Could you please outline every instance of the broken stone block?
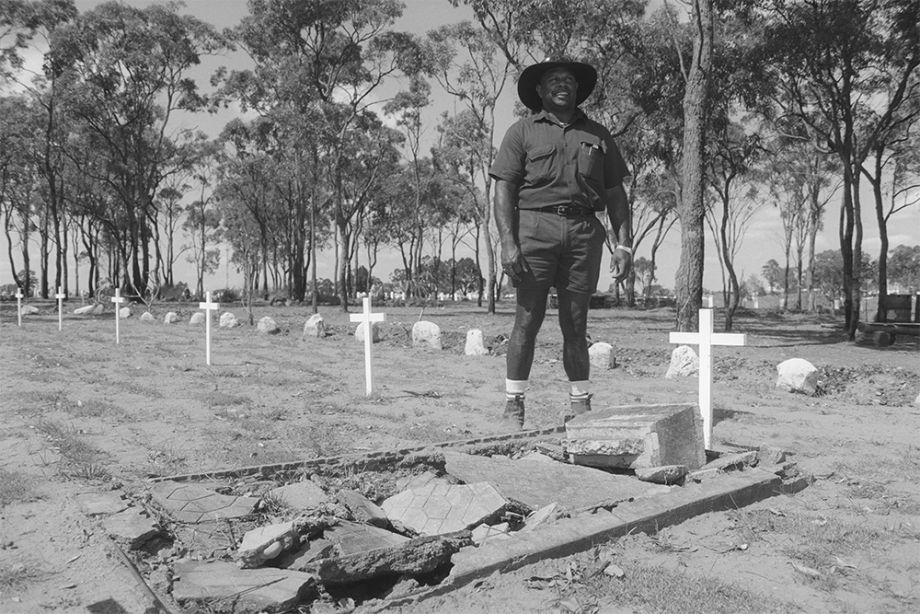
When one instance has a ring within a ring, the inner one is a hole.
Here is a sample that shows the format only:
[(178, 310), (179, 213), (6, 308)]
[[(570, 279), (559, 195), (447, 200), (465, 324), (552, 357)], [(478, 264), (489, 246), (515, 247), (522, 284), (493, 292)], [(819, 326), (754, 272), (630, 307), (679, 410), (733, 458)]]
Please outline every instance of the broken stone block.
[(315, 576), (306, 573), (276, 568), (240, 569), (233, 563), (220, 561), (179, 561), (174, 567), (173, 598), (180, 604), (226, 600), (234, 605), (234, 611), (253, 611), (278, 612), (291, 610), (300, 602), (308, 601), (315, 591)]
[(789, 392), (800, 393), (812, 396), (817, 392), (818, 382), (818, 375), (816, 367), (806, 360), (798, 358), (793, 358), (782, 362), (777, 367), (778, 377), (776, 383), (776, 387)]
[(95, 305), (90, 305), (85, 305), (75, 309), (73, 313), (77, 315), (88, 315), (92, 314)]
[(757, 458), (758, 464), (763, 464), (772, 465), (782, 463), (787, 459), (787, 452), (782, 448), (771, 446), (761, 446), (757, 451)]
[(130, 549), (138, 549), (145, 543), (160, 533), (160, 529), (154, 521), (145, 514), (134, 508), (129, 508), (123, 511), (103, 519), (102, 525), (108, 535), (127, 541)]
[(433, 480), (440, 480), (447, 484), (446, 480), (441, 480), (433, 471), (426, 471), (425, 472), (417, 475), (400, 478), (396, 481), (397, 490), (404, 490), (408, 489), (419, 488), (426, 485)]
[(309, 480), (288, 484), (272, 489), (267, 495), (278, 500), (290, 507), (298, 510), (302, 510), (316, 507), (320, 505), (329, 498), (327, 494), (321, 487)]
[(696, 471), (690, 472), (689, 476), (691, 479), (698, 480), (717, 475), (726, 471), (742, 469), (747, 466), (754, 466), (758, 464), (759, 460), (758, 450), (745, 451), (747, 452), (731, 454), (725, 454), (714, 460), (704, 465)]
[(445, 467), (448, 473), (467, 483), (485, 481), (493, 485), (506, 498), (522, 504), (532, 510), (541, 508), (554, 502), (560, 502), (572, 510), (593, 506), (603, 502), (626, 500), (669, 490), (662, 486), (651, 486), (624, 475), (617, 475), (589, 468), (554, 461), (544, 455), (533, 454), (517, 460), (495, 457), (490, 458), (450, 451), (444, 451)]
[(174, 519), (179, 522), (196, 523), (214, 521), (231, 518), (242, 518), (252, 514), (258, 502), (258, 498), (228, 495), (222, 495), (194, 483), (182, 483), (171, 481), (164, 481), (154, 485), (151, 491), (152, 499)]
[(376, 577), (391, 576), (415, 576), (428, 573), (450, 562), (452, 555), (462, 548), (472, 544), (469, 530), (449, 535), (418, 537), (401, 543), (328, 558), (317, 561), (308, 567), (311, 573), (316, 574), (325, 585), (348, 584)]
[(669, 465), (659, 467), (641, 468), (635, 469), (635, 474), (638, 479), (642, 481), (666, 485), (677, 484), (688, 474), (688, 468), (684, 465)]
[(501, 523), (493, 526), (485, 524), (481, 524), (474, 529), (471, 534), (471, 538), (473, 543), (478, 546), (491, 539), (510, 539), (509, 528), (508, 523)]
[(691, 404), (661, 404), (653, 405), (621, 406), (601, 409), (580, 415), (566, 423), (566, 446), (573, 463), (597, 467), (634, 469), (672, 465), (685, 465), (690, 469), (696, 469), (705, 463), (702, 423), (698, 408)]
[(665, 377), (669, 379), (680, 377), (685, 377), (697, 374), (699, 370), (699, 359), (696, 353), (690, 346), (683, 345), (673, 349), (668, 370)]
[(328, 540), (322, 538), (318, 538), (301, 543), (300, 548), (288, 553), (282, 553), (278, 559), (278, 566), (282, 568), (304, 571), (311, 563), (320, 559), (327, 558), (335, 555), (335, 544)]
[(338, 524), (324, 531), (323, 538), (331, 542), (335, 547), (336, 555), (347, 555), (402, 544), (410, 540), (407, 537), (384, 529), (356, 522), (340, 520)]
[(439, 481), (433, 481), (424, 486), (400, 492), (384, 501), (382, 507), (390, 520), (397, 522), (421, 535), (437, 535), (459, 531), (479, 524), (502, 511), (508, 503), (493, 486), (485, 482), (466, 484), (449, 484)]
[(299, 537), (294, 528), (293, 522), (285, 522), (255, 528), (246, 532), (238, 548), (236, 557), (241, 568), (256, 568), (266, 561), (276, 558), (283, 552), (291, 550), (299, 544)]
[(466, 335), (464, 354), (468, 356), (483, 356), (488, 354), (488, 349), (484, 346), (483, 334), (480, 329), (470, 329)]
[(338, 501), (352, 512), (357, 521), (386, 529), (390, 524), (385, 512), (377, 505), (356, 491), (346, 489), (339, 492), (337, 496)]
[(414, 323), (412, 329), (411, 335), (413, 348), (426, 347), (437, 350), (442, 350), (441, 330), (439, 326), (433, 322), (421, 320)]
[(560, 503), (555, 502), (538, 509), (526, 517), (524, 526), (520, 530), (520, 532), (530, 532), (542, 525), (547, 524), (564, 517), (569, 516)]
[(589, 348), (589, 360), (592, 367), (597, 369), (604, 370), (615, 368), (616, 364), (615, 358), (613, 352), (613, 346), (605, 342), (595, 342)]

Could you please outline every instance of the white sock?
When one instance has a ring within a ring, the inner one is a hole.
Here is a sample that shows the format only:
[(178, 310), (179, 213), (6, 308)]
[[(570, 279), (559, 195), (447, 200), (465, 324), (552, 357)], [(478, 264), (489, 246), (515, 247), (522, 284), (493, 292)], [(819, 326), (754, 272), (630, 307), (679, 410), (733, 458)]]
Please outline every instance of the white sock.
[(583, 380), (581, 381), (570, 381), (570, 396), (573, 398), (583, 398), (590, 395), (590, 380)]
[(528, 380), (516, 380), (506, 379), (506, 397), (520, 396), (524, 395)]

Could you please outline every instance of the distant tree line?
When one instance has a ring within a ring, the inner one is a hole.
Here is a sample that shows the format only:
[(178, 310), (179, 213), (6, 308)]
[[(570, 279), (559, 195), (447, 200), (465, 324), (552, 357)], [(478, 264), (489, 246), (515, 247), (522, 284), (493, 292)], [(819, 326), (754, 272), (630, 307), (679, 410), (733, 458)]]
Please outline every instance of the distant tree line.
[[(680, 261), (674, 285), (679, 329), (692, 328), (701, 303), (704, 251), (708, 240), (719, 258), (729, 331), (744, 281), (734, 265), (756, 212), (767, 206), (778, 210), (786, 271), (794, 261), (798, 287), (814, 287), (816, 239), (832, 201), (838, 203), (840, 269), (848, 330), (855, 335), (861, 292), (870, 278), (883, 297), (889, 274), (888, 229), (902, 210), (916, 205), (920, 157), (916, 122), (920, 108), (920, 3), (913, 0), (690, 0), (649, 9), (645, 0), (442, 0), (470, 6), (474, 19), (420, 34), (395, 29), (403, 8), (398, 0), (250, 0), (248, 16), (226, 32), (180, 12), (181, 5), (166, 3), (138, 9), (110, 1), (80, 14), (71, 0), (6, 0), (0, 7), (0, 209), (16, 283), (45, 295), (58, 287), (81, 286), (68, 272), (87, 265), (91, 293), (104, 278), (141, 296), (175, 284), (174, 266), (183, 256), (196, 266), (195, 294), (202, 294), (205, 275), (221, 266), (221, 245), (243, 277), (247, 300), (282, 289), (294, 300), (318, 301), (317, 253), (334, 253), (333, 292), (344, 310), (359, 290), (357, 272), (363, 267), (370, 282), (381, 249), (397, 250), (402, 264), (393, 281), (415, 296), (443, 291), (443, 278), (454, 280), (453, 290), (474, 283), (480, 304), (493, 312), (504, 281), (498, 266), (488, 170), (496, 149), (496, 103), (527, 63), (566, 55), (598, 67), (598, 87), (584, 109), (612, 129), (633, 171), (627, 182), (637, 266), (623, 287), (628, 304), (635, 304), (637, 284), (645, 291), (655, 286), (658, 250), (674, 227), (680, 229)], [(231, 48), (246, 53), (252, 65), (216, 71), (207, 92), (188, 75), (203, 57)], [(178, 117), (224, 109), (245, 111), (214, 137), (176, 128)], [(871, 216), (883, 243), (871, 272), (862, 268), (864, 225)], [(422, 122), (435, 86), (450, 94), (455, 102), (433, 127)], [(22, 52), (31, 45), (45, 51), (41, 70), (29, 71)], [(472, 253), (473, 281), (459, 267), (462, 253)], [(381, 102), (383, 87), (396, 83), (400, 92)], [(422, 147), (434, 128), (435, 145)]]

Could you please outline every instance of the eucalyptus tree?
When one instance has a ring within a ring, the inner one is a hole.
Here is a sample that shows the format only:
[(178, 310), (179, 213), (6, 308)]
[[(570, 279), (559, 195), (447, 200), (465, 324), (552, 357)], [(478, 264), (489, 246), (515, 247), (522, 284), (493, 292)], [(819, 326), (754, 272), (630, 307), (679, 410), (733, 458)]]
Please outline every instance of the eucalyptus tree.
[(264, 114), (281, 109), (291, 117), (300, 116), (304, 119), (296, 150), (311, 154), (311, 142), (316, 144), (314, 160), (322, 162), (323, 171), (314, 163), (314, 181), (324, 177), (328, 182), (336, 234), (336, 277), (342, 309), (348, 308), (347, 275), (351, 245), (347, 234), (351, 219), (345, 192), (347, 157), (344, 145), (377, 100), (376, 91), (393, 76), (413, 73), (419, 60), (416, 44), (410, 35), (393, 31), (392, 27), (404, 7), (398, 0), (252, 0), (249, 14), (236, 30), (235, 39), (245, 48), (256, 63), (255, 70), (230, 74), (230, 81), (244, 104)]
[(860, 182), (862, 165), (888, 133), (899, 128), (905, 108), (909, 108), (920, 94), (920, 82), (917, 78), (920, 61), (920, 4), (913, 0), (783, 0), (764, 4), (766, 37), (763, 48), (765, 63), (776, 86), (775, 102), (783, 113), (803, 123), (816, 143), (839, 159), (843, 176), (839, 237), (842, 257), (845, 317), (849, 339), (853, 339), (859, 319), (863, 230)]
[(105, 173), (93, 178), (106, 185), (120, 210), (108, 230), (116, 237), (125, 281), (139, 294), (147, 292), (150, 267), (152, 232), (150, 222), (157, 192), (174, 163), (177, 150), (168, 130), (176, 110), (194, 111), (202, 108), (204, 102), (194, 81), (187, 77), (188, 70), (199, 63), (202, 54), (215, 51), (223, 45), (223, 40), (212, 27), (192, 17), (179, 15), (175, 4), (153, 5), (141, 10), (115, 2), (108, 2), (80, 15), (73, 21), (56, 29), (51, 39), (47, 73), (61, 86), (65, 111), (85, 130), (91, 147), (106, 159)]

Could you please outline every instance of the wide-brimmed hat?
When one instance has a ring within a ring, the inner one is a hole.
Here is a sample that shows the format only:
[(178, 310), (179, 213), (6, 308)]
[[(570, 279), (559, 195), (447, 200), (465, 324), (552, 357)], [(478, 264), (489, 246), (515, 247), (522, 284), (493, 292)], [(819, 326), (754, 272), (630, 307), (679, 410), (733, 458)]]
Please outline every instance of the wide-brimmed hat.
[(523, 71), (518, 81), (518, 90), (519, 98), (526, 107), (535, 112), (539, 112), (542, 108), (542, 102), (536, 90), (538, 84), (545, 73), (556, 68), (564, 68), (570, 70), (578, 84), (576, 95), (576, 106), (581, 104), (592, 93), (597, 81), (597, 72), (590, 64), (561, 59), (559, 60), (549, 60), (529, 66)]

